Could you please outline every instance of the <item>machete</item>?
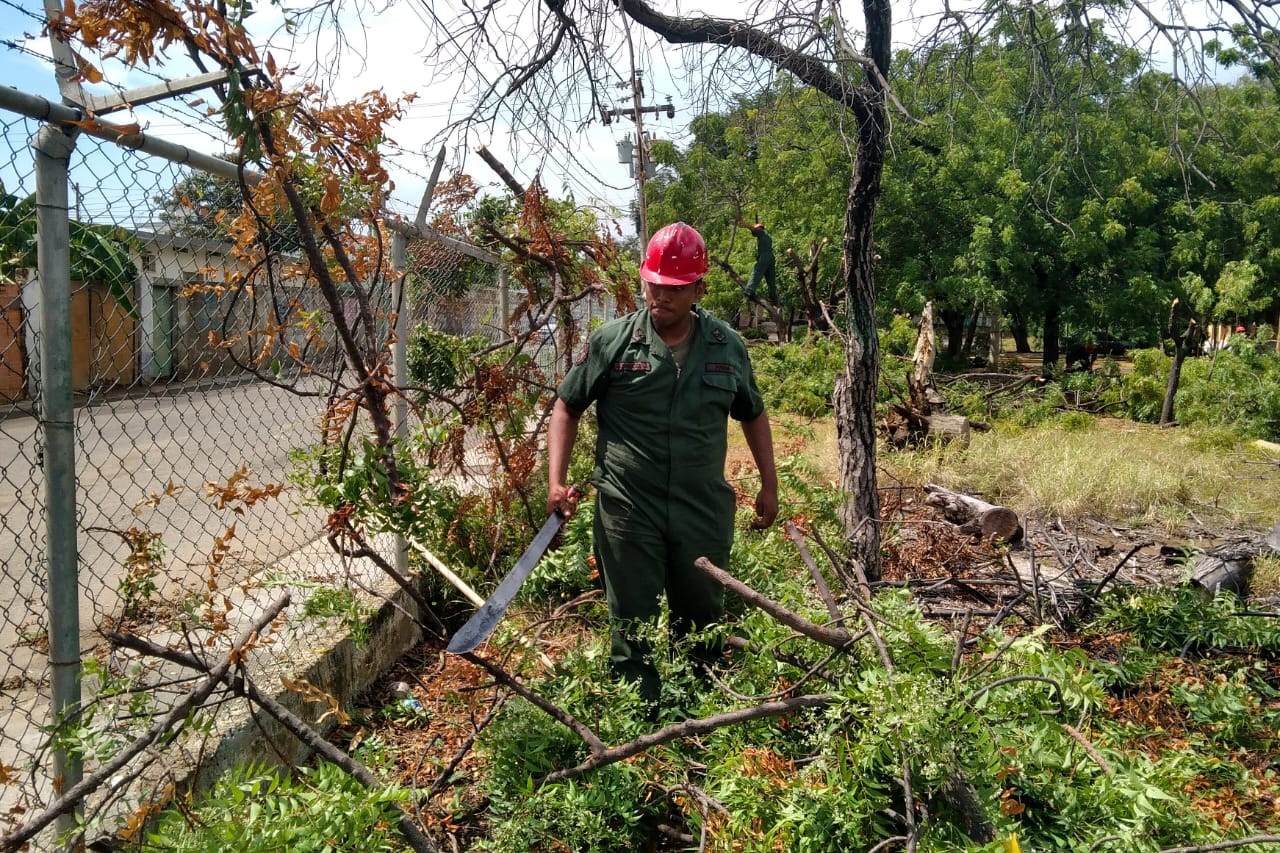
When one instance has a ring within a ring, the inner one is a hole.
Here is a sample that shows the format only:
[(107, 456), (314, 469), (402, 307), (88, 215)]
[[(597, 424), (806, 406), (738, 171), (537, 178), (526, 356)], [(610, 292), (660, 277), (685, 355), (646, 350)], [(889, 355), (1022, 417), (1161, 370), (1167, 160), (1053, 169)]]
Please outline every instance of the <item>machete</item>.
[[(454, 654), (462, 654), (472, 651), (492, 632), (514, 599), (520, 588), (543, 555), (550, 543), (565, 521), (565, 515), (557, 508), (550, 514), (533, 540), (520, 557), (513, 568), (503, 579), (495, 590), (477, 611), (452, 637), (447, 647), (447, 651)], [(576, 488), (570, 488), (566, 496), (575, 498), (580, 494)]]

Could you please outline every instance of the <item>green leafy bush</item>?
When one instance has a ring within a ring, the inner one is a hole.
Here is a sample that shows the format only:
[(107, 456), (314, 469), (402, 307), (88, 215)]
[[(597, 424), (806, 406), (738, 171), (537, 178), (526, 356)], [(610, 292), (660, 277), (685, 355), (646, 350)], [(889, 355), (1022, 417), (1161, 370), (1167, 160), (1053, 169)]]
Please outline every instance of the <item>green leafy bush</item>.
[(768, 409), (772, 412), (786, 412), (808, 417), (817, 417), (831, 411), (835, 376), (843, 369), (843, 352), (837, 340), (823, 336), (810, 336), (800, 341), (774, 346), (757, 346), (750, 349), (754, 369)]
[[(1270, 349), (1258, 346), (1241, 336), (1237, 344), (1210, 357), (1189, 358), (1183, 363), (1174, 410), (1177, 421), (1184, 425), (1194, 424), (1228, 428), (1247, 438), (1280, 439), (1280, 356)], [(1130, 417), (1140, 421), (1154, 422), (1159, 419), (1172, 360), (1155, 349), (1134, 353), (1134, 371), (1125, 377), (1119, 397)]]
[(592, 534), (595, 505), (593, 500), (583, 499), (572, 517), (562, 529), (560, 546), (550, 551), (541, 559), (520, 590), (520, 601), (545, 603), (567, 600), (592, 588), (595, 583), (591, 562), (593, 541)]
[(171, 809), (163, 813), (140, 849), (168, 853), (356, 853), (397, 853), (406, 847), (396, 825), (399, 815), (398, 803), (408, 803), (411, 793), (395, 787), (368, 790), (335, 765), (323, 762), (314, 767), (301, 769), (293, 776), (259, 766), (244, 766), (223, 775), (191, 809)]
[(1206, 601), (1201, 593), (1189, 587), (1177, 587), (1141, 591), (1117, 591), (1105, 597), (1098, 624), (1105, 629), (1130, 631), (1145, 648), (1163, 651), (1182, 652), (1215, 649), (1247, 650), (1271, 656), (1280, 655), (1280, 627), (1274, 619), (1238, 614), (1236, 600), (1230, 595), (1220, 596), (1212, 601)]

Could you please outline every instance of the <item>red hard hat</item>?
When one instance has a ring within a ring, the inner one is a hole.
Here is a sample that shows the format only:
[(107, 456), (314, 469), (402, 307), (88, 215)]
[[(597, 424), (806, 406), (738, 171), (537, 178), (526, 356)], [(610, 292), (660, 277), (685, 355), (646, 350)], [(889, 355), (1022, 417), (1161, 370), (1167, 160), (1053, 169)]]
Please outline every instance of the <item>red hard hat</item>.
[(1238, 325), (1235, 330), (1236, 333), (1242, 333), (1246, 332), (1246, 328), (1242, 325)]
[(682, 222), (677, 222), (657, 230), (648, 243), (645, 258), (640, 268), (640, 277), (647, 282), (660, 285), (683, 285), (693, 283), (704, 277), (708, 269), (708, 258), (705, 242), (697, 230)]

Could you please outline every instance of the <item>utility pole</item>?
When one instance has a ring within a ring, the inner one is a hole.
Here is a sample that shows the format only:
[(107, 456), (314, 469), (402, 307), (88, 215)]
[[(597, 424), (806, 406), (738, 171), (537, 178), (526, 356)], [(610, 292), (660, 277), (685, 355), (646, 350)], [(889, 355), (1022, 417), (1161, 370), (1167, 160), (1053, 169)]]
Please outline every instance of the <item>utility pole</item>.
[(608, 109), (600, 108), (603, 124), (610, 125), (613, 119), (623, 117), (632, 119), (636, 126), (636, 139), (633, 149), (629, 138), (618, 145), (620, 161), (631, 165), (638, 185), (638, 200), (639, 228), (642, 252), (648, 239), (647, 215), (644, 185), (648, 178), (648, 137), (643, 125), (644, 113), (665, 114), (669, 118), (674, 118), (675, 110), (669, 96), (665, 104), (645, 106), (641, 104), (644, 93), (641, 77), (643, 72), (637, 71), (631, 88), (633, 92), (632, 105), (626, 108)]

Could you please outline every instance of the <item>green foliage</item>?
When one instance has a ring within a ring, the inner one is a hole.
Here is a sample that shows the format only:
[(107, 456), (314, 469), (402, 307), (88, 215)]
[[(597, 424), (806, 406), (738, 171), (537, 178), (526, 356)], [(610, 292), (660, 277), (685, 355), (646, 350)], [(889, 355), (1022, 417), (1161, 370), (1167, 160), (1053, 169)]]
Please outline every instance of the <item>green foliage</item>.
[(894, 313), (889, 320), (888, 326), (880, 330), (880, 347), (883, 355), (908, 357), (913, 354), (915, 345), (919, 332), (917, 323), (908, 316), (900, 313)]
[(592, 529), (595, 505), (593, 500), (583, 499), (572, 517), (562, 529), (560, 545), (546, 554), (539, 562), (521, 588), (519, 598), (526, 602), (548, 603), (567, 600), (592, 588), (595, 583), (592, 576)]
[(295, 579), (281, 583), (293, 588), (307, 589), (307, 595), (303, 605), (303, 616), (311, 618), (340, 618), (345, 626), (353, 643), (361, 647), (371, 636), (370, 618), (378, 611), (357, 592), (329, 585), (300, 582)]
[(769, 412), (785, 412), (807, 417), (816, 417), (827, 413), (831, 410), (835, 376), (843, 369), (843, 353), (839, 341), (829, 337), (811, 336), (802, 340), (772, 347), (757, 346), (750, 349), (752, 363)]
[(480, 335), (463, 338), (439, 331), (424, 324), (415, 329), (408, 343), (407, 352), (407, 366), (410, 383), (441, 396), (462, 389), (464, 379), (469, 377), (474, 369), (472, 359), (489, 346), (489, 341)]
[[(491, 759), (490, 798), (491, 833), (480, 849), (517, 853), (561, 842), (573, 850), (608, 852), (637, 846), (642, 837), (640, 822), (646, 812), (643, 777), (635, 764), (614, 764), (585, 779), (535, 788), (534, 778), (576, 763), (587, 755), (580, 739), (523, 699), (508, 701), (496, 723), (482, 735), (478, 747)], [(623, 687), (619, 694), (600, 687), (605, 678), (598, 644), (573, 652), (562, 664), (557, 677), (541, 689), (578, 718), (598, 721), (603, 713), (611, 717), (614, 734), (635, 733), (634, 717), (629, 714), (639, 709), (640, 702), (634, 691)]]
[(323, 761), (312, 768), (302, 768), (293, 776), (255, 765), (244, 766), (226, 773), (189, 809), (171, 809), (164, 812), (140, 849), (170, 853), (221, 853), (232, 850), (247, 853), (395, 853), (406, 848), (396, 825), (399, 815), (397, 804), (409, 803), (410, 793), (393, 786), (369, 790), (336, 766)]
[[(1280, 440), (1280, 355), (1241, 336), (1239, 343), (1212, 356), (1187, 359), (1183, 364), (1175, 406), (1175, 413), (1180, 424), (1229, 428), (1242, 437)], [(1134, 371), (1126, 377), (1117, 395), (1135, 420), (1153, 422), (1158, 420), (1167, 382), (1170, 360), (1156, 351), (1142, 351), (1134, 355)]]
[(1100, 628), (1128, 631), (1146, 648), (1167, 652), (1206, 651), (1215, 649), (1244, 650), (1270, 656), (1280, 655), (1280, 627), (1275, 620), (1236, 614), (1237, 602), (1230, 595), (1223, 595), (1210, 602), (1191, 587), (1144, 591), (1118, 591), (1106, 597), (1099, 622)]
[(128, 546), (130, 552), (124, 563), (124, 572), (118, 581), (117, 588), (121, 595), (123, 614), (126, 619), (138, 617), (149, 606), (157, 588), (155, 580), (163, 567), (164, 543), (160, 533), (132, 526), (126, 531), (118, 531)]

